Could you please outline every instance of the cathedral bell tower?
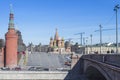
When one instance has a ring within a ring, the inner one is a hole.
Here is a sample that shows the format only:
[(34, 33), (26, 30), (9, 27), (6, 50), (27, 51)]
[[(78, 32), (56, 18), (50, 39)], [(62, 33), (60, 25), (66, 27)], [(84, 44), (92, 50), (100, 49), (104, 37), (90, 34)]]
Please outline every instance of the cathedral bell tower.
[(17, 66), (17, 44), (18, 36), (14, 27), (14, 15), (12, 9), (12, 4), (10, 7), (10, 15), (9, 20), (8, 31), (5, 35), (6, 42), (5, 43), (6, 48), (5, 51), (6, 53), (5, 60), (6, 58), (5, 62), (5, 66), (11, 68), (13, 68)]

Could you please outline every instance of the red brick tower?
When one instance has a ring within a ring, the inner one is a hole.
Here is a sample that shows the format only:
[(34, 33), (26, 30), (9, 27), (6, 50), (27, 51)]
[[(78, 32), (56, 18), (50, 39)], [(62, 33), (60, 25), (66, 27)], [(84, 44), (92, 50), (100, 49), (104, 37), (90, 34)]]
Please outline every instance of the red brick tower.
[[(17, 66), (17, 44), (18, 36), (15, 30), (14, 25), (14, 15), (12, 11), (12, 9), (10, 9), (9, 25), (8, 30), (8, 31), (5, 36), (6, 42), (5, 44), (6, 48), (6, 58), (5, 62), (6, 60), (5, 65), (7, 67), (12, 68)], [(11, 6), (11, 8), (12, 8), (12, 7)]]

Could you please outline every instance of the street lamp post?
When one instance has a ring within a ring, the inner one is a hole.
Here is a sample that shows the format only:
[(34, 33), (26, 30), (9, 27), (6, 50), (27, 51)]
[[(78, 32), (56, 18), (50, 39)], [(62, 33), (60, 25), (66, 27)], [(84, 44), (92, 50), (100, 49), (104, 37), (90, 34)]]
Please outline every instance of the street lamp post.
[(83, 34), (85, 34), (85, 32), (81, 32), (83, 33), (80, 33), (81, 37), (81, 47), (82, 45)]
[(116, 12), (116, 53), (118, 53), (118, 17), (117, 19), (118, 13), (118, 9), (120, 8), (119, 5), (117, 5), (114, 7), (114, 11)]
[(102, 52), (102, 27), (103, 26), (99, 25), (100, 29), (100, 55)]
[(93, 38), (92, 34), (90, 35), (91, 39), (91, 53), (92, 51), (92, 36)]
[(88, 39), (87, 41), (88, 37), (83, 37), (83, 41), (85, 49), (85, 54), (88, 53), (88, 49), (87, 45)]

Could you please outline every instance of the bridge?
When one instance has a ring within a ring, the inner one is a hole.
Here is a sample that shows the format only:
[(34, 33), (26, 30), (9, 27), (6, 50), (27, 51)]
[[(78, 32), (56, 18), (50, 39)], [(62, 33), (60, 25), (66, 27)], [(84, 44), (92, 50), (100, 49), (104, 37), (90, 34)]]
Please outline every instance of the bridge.
[(118, 54), (92, 54), (88, 55), (83, 55), (80, 59), (77, 64), (78, 64), (78, 63), (82, 65), (82, 66), (79, 65), (81, 69), (81, 72), (84, 72), (81, 74), (85, 74), (88, 79), (89, 80), (119, 80), (120, 78), (120, 55)]

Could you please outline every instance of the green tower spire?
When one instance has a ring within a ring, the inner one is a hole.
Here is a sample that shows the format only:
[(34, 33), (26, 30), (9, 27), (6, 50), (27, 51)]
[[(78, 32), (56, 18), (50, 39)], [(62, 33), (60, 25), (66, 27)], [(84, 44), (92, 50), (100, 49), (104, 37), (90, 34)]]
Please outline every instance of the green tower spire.
[(12, 28), (14, 29), (14, 16), (12, 6), (12, 4), (10, 4), (10, 10), (9, 23), (9, 29), (13, 29)]

